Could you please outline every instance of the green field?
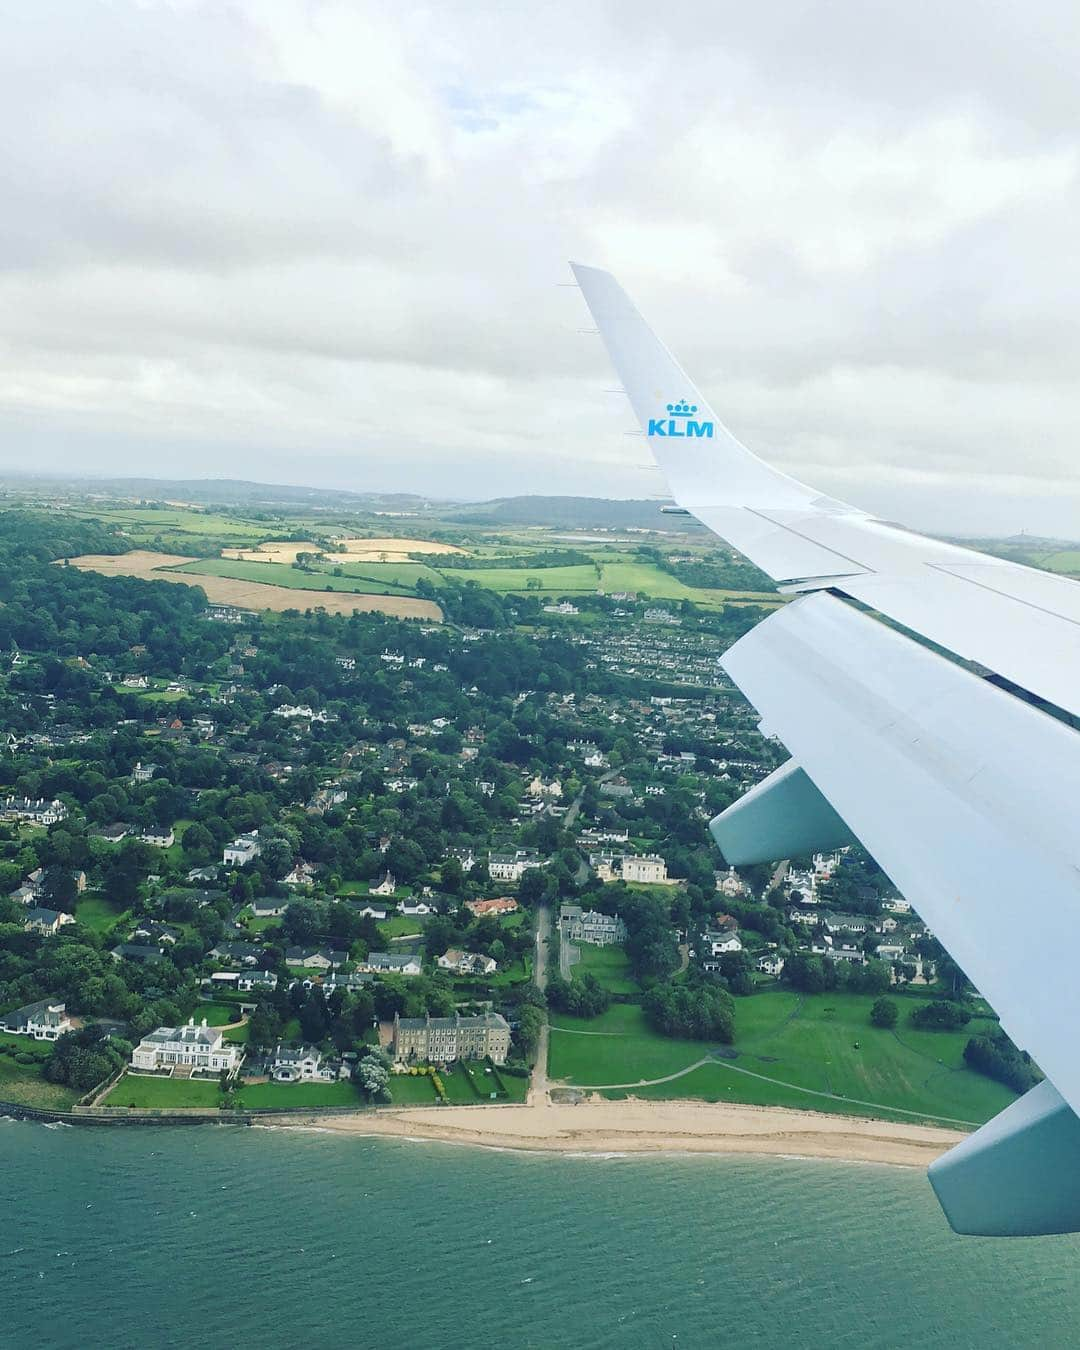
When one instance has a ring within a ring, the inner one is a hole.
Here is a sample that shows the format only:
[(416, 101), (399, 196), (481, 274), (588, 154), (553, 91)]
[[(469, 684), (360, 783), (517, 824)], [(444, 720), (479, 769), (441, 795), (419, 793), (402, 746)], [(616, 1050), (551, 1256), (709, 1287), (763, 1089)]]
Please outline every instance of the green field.
[[(1015, 1098), (1008, 1089), (964, 1067), (962, 1052), (967, 1040), (982, 1024), (978, 1020), (956, 1034), (912, 1030), (906, 1019), (918, 1001), (900, 998), (901, 1022), (895, 1031), (878, 1030), (868, 1024), (872, 996), (837, 994), (801, 997), (788, 992), (772, 990), (736, 1001), (737, 1030), (735, 1046), (714, 1057), (711, 1043), (668, 1039), (651, 1030), (637, 1005), (614, 1005), (605, 1015), (588, 1021), (553, 1016), (549, 1055), (549, 1075), (570, 1085), (599, 1088), (605, 1096), (660, 1098), (693, 1097), (898, 1118), (923, 1117), (958, 1123), (982, 1124)], [(703, 1060), (709, 1061), (689, 1073), (682, 1072)], [(649, 1082), (677, 1074), (666, 1083)]]
[(392, 1074), (390, 1080), (390, 1090), (393, 1103), (400, 1106), (419, 1105), (430, 1105), (435, 1103), (436, 1097), (430, 1078), (426, 1075)]
[[(62, 1084), (49, 1083), (42, 1075), (43, 1065), (51, 1053), (51, 1046), (22, 1036), (0, 1034), (0, 1096), (0, 1100), (45, 1109), (66, 1110), (83, 1094)], [(30, 1053), (37, 1057), (35, 1064), (19, 1065), (13, 1056), (19, 1053)]]
[(242, 1084), (238, 1092), (243, 1107), (247, 1109), (268, 1108), (295, 1108), (299, 1110), (317, 1107), (361, 1106), (363, 1102), (358, 1090), (351, 1081), (343, 1080), (331, 1083), (304, 1083), (286, 1084), (276, 1083)]
[(157, 510), (143, 508), (81, 509), (71, 513), (82, 517), (117, 525), (134, 539), (149, 539), (159, 534), (190, 535), (192, 548), (197, 540), (233, 538), (241, 545), (274, 536), (274, 525), (267, 521), (248, 521), (231, 516), (183, 508), (168, 508)]
[(215, 1027), (227, 1025), (240, 1020), (241, 1015), (238, 1006), (222, 1002), (201, 1002), (196, 1005), (193, 1015), (197, 1024), (205, 1019), (209, 1026)]
[(86, 892), (77, 901), (74, 912), (77, 922), (91, 931), (101, 934), (108, 932), (119, 920), (129, 913), (125, 910), (118, 910), (103, 895)]
[(581, 957), (571, 968), (571, 978), (578, 978), (586, 972), (595, 975), (601, 986), (613, 994), (638, 994), (641, 986), (633, 976), (629, 959), (623, 949), (618, 946), (600, 947), (582, 943), (577, 948)]
[(145, 1109), (179, 1109), (216, 1107), (220, 1099), (218, 1080), (196, 1079), (157, 1078), (125, 1074), (111, 1090), (101, 1104), (110, 1107), (135, 1107)]
[(301, 590), (335, 591), (344, 593), (365, 594), (411, 594), (411, 588), (390, 581), (380, 582), (353, 576), (336, 577), (327, 572), (312, 573), (279, 563), (259, 563), (219, 558), (206, 558), (172, 568), (163, 570), (229, 578)]
[[(600, 585), (595, 567), (585, 564), (532, 569), (498, 568), (482, 568), (456, 572), (462, 579), (474, 581), (482, 587), (502, 593), (527, 593), (550, 594), (595, 593)], [(540, 584), (531, 588), (527, 585), (530, 579), (534, 579)]]

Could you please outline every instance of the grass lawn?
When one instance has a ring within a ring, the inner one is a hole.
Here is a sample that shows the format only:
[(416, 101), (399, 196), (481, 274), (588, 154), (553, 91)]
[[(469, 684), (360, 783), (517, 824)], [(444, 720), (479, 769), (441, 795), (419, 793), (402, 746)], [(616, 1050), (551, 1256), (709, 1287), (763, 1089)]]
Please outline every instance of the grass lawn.
[(111, 1090), (102, 1104), (111, 1107), (133, 1106), (146, 1109), (179, 1109), (216, 1107), (221, 1099), (217, 1079), (191, 1079), (155, 1078), (125, 1074)]
[(77, 922), (92, 932), (103, 934), (109, 931), (121, 918), (129, 917), (129, 911), (116, 908), (104, 895), (86, 892), (76, 901), (75, 914)]
[[(903, 1112), (975, 1123), (987, 1120), (1015, 1098), (1008, 1089), (966, 1068), (961, 1057), (968, 1037), (984, 1025), (977, 1020), (957, 1033), (915, 1031), (907, 1021), (918, 1000), (900, 998), (901, 1022), (895, 1031), (876, 1030), (868, 1022), (873, 996), (836, 993), (801, 998), (788, 991), (772, 990), (736, 1000), (737, 1033), (733, 1059), (719, 1058), (667, 1083), (611, 1089), (604, 1096), (660, 1098), (693, 1097), (891, 1117)], [(587, 1020), (553, 1017), (549, 1056), (550, 1075), (577, 1085), (632, 1084), (673, 1074), (710, 1055), (709, 1042), (670, 1040), (651, 1031), (637, 1005), (615, 1005), (600, 1018)], [(600, 1036), (581, 1032), (615, 1033)]]
[(239, 1020), (241, 1016), (239, 1005), (220, 1002), (201, 1002), (196, 1005), (193, 1015), (197, 1025), (205, 1018), (209, 1026), (224, 1026)]
[(285, 1084), (277, 1083), (241, 1084), (239, 1094), (243, 1107), (248, 1109), (265, 1108), (289, 1108), (304, 1109), (323, 1106), (361, 1106), (363, 1101), (356, 1086), (350, 1081), (344, 1080), (331, 1083), (305, 1083)]
[(17, 1064), (10, 1055), (0, 1055), (0, 1100), (43, 1109), (67, 1110), (83, 1095), (81, 1091), (69, 1088), (65, 1085), (51, 1083), (42, 1078), (40, 1065), (26, 1066)]
[(379, 930), (386, 940), (394, 938), (418, 934), (422, 930), (425, 920), (424, 916), (405, 916), (395, 915), (384, 921), (378, 921)]
[(577, 978), (586, 972), (593, 974), (604, 988), (613, 993), (635, 994), (640, 992), (640, 985), (632, 975), (630, 961), (622, 947), (618, 946), (599, 947), (589, 944), (576, 944), (581, 958), (572, 968), (572, 978)]
[(435, 1091), (428, 1076), (410, 1076), (406, 1074), (390, 1076), (390, 1090), (393, 1103), (397, 1105), (429, 1105), (436, 1101)]

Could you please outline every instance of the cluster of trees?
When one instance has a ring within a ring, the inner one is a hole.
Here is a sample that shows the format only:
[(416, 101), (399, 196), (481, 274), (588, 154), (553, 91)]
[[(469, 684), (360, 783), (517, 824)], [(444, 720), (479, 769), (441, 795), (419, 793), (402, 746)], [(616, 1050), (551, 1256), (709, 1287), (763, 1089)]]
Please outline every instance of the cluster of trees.
[(130, 1042), (117, 1038), (105, 1038), (100, 1027), (91, 1025), (65, 1034), (58, 1039), (42, 1071), (48, 1081), (65, 1084), (79, 1091), (88, 1091), (117, 1071), (129, 1060), (132, 1050)]
[(954, 1002), (943, 1000), (937, 1000), (930, 1003), (921, 1005), (912, 1011), (910, 1018), (912, 1025), (921, 1029), (940, 1030), (959, 1030), (971, 1020), (971, 1013), (962, 1006)]
[(836, 961), (831, 958), (796, 952), (788, 955), (780, 978), (785, 983), (802, 992), (817, 993), (841, 989), (851, 992), (882, 994), (891, 987), (891, 971), (885, 963), (872, 959), (861, 963)]
[(590, 972), (585, 972), (567, 982), (557, 975), (548, 980), (547, 993), (548, 1004), (553, 1008), (577, 1017), (591, 1018), (606, 1012), (611, 1001), (609, 992), (601, 986), (595, 975)]
[(719, 987), (702, 983), (696, 985), (661, 982), (654, 985), (642, 998), (642, 1007), (651, 1024), (667, 1036), (714, 1040), (728, 1044), (735, 1039), (735, 1003), (730, 993)]
[(898, 1004), (892, 999), (881, 995), (874, 1003), (871, 1008), (870, 1019), (872, 1025), (884, 1029), (893, 1029), (897, 1024), (899, 1015)]
[(1025, 1093), (1040, 1081), (1042, 1077), (1026, 1052), (1020, 1052), (1004, 1032), (999, 1029), (994, 1034), (971, 1037), (964, 1048), (964, 1059), (968, 1066), (1004, 1084), (1019, 1094)]

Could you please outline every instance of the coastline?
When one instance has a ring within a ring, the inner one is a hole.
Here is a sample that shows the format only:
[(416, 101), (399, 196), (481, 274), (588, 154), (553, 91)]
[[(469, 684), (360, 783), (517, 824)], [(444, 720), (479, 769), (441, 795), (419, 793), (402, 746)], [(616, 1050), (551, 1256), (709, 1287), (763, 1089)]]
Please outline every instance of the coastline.
[(666, 1152), (792, 1156), (854, 1162), (871, 1162), (923, 1168), (965, 1137), (962, 1132), (942, 1128), (771, 1107), (677, 1101), (654, 1102), (631, 1099), (621, 1102), (589, 1101), (578, 1104), (483, 1105), (393, 1109), (328, 1116), (299, 1112), (258, 1121), (268, 1128), (302, 1128), (371, 1137), (387, 1137), (531, 1151), (579, 1153), (659, 1153)]

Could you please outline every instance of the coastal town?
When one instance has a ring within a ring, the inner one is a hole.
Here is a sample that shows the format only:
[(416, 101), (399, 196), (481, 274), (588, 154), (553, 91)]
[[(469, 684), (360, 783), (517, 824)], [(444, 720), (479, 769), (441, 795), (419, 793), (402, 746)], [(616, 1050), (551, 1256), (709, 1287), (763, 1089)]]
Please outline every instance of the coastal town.
[[(271, 614), (209, 601), (194, 587), (76, 569), (63, 560), (127, 547), (123, 532), (84, 515), (0, 513), (0, 540), (19, 562), (1, 618), (3, 743), (0, 807), (0, 1099), (28, 1108), (90, 1114), (325, 1110), (662, 1098), (774, 1104), (939, 1124), (973, 1123), (1021, 1088), (1027, 1068), (906, 899), (858, 847), (737, 870), (723, 861), (707, 823), (784, 760), (718, 664), (724, 649), (777, 601), (758, 589), (672, 600), (596, 584), (610, 553), (679, 586), (739, 576), (735, 556), (654, 530), (618, 536), (591, 555), (592, 589), (539, 603), (536, 579), (567, 580), (566, 553), (488, 532), (503, 568), (533, 562), (518, 591), (440, 591), (444, 622), (313, 609)], [(913, 1094), (897, 1078), (932, 1051), (919, 1039), (930, 1026), (958, 1072)], [(477, 536), (445, 527), (459, 570)], [(52, 556), (27, 566), (25, 535)], [(914, 1039), (877, 1033), (898, 1023), (920, 1029)], [(374, 538), (365, 546), (384, 560), (395, 541)], [(216, 523), (219, 534), (248, 527), (240, 515)]]

